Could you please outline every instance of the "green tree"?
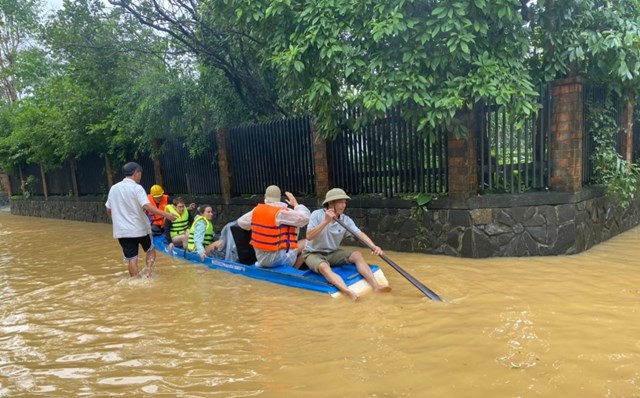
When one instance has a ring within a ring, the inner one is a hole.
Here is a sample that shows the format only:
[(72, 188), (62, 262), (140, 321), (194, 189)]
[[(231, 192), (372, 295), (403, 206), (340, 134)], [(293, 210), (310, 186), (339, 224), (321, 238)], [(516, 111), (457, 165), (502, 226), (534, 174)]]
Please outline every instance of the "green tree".
[(30, 41), (33, 37), (37, 29), (39, 20), (38, 15), (41, 2), (37, 0), (0, 0), (0, 83), (2, 86), (2, 92), (0, 98), (7, 102), (12, 103), (18, 100), (20, 96), (20, 81), (18, 77), (18, 67), (20, 52), (32, 47)]
[(258, 56), (258, 50), (263, 44), (236, 28), (233, 23), (233, 15), (226, 15), (224, 1), (209, 1), (205, 2), (176, 0), (169, 3), (159, 0), (109, 0), (110, 3), (126, 11), (135, 17), (144, 25), (151, 27), (162, 34), (171, 37), (176, 48), (187, 53), (196, 58), (202, 67), (220, 71), (243, 105), (253, 119), (286, 115), (286, 111), (280, 105), (273, 72), (268, 65), (261, 64), (261, 60)]

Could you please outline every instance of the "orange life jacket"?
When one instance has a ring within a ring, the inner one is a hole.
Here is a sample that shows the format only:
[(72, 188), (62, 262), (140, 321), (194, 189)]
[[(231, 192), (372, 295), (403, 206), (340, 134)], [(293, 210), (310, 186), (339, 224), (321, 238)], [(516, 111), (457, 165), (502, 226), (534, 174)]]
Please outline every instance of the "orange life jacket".
[[(169, 195), (163, 195), (160, 203), (157, 203), (151, 194), (149, 194), (148, 197), (150, 204), (155, 207), (162, 211), (165, 211), (165, 208), (168, 203)], [(163, 216), (152, 214), (148, 214), (151, 224), (151, 225), (155, 225), (161, 228), (164, 228), (165, 220)]]
[(296, 227), (292, 226), (276, 224), (276, 215), (281, 211), (288, 211), (288, 208), (284, 208), (265, 204), (260, 204), (253, 210), (251, 225), (251, 239), (250, 243), (254, 248), (272, 252), (282, 249), (288, 250), (297, 248), (297, 234)]

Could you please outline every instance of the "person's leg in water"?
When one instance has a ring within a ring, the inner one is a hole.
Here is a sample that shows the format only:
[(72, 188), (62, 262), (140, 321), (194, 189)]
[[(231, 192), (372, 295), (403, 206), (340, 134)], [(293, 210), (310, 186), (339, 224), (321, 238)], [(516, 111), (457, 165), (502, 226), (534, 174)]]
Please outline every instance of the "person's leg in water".
[(128, 264), (128, 271), (130, 275), (130, 277), (135, 277), (139, 274), (138, 263), (138, 256), (135, 257), (126, 259), (126, 260)]
[(356, 265), (358, 271), (365, 279), (368, 282), (375, 292), (389, 292), (392, 290), (390, 286), (384, 286), (380, 285), (373, 274), (370, 267), (362, 255), (359, 251), (353, 251), (349, 257), (349, 262), (350, 262)]
[(341, 276), (332, 271), (330, 265), (326, 262), (322, 262), (318, 267), (318, 272), (322, 275), (333, 285), (341, 292), (351, 298), (351, 300), (356, 301), (360, 298), (357, 293), (347, 287), (343, 280)]
[(139, 238), (139, 243), (142, 247), (145, 252), (145, 259), (146, 265), (144, 269), (143, 269), (145, 277), (150, 278), (152, 274), (155, 262), (156, 256), (155, 246), (153, 245), (153, 241), (150, 235), (149, 235)]
[(118, 241), (122, 249), (124, 259), (127, 263), (128, 267), (128, 271), (131, 277), (135, 277), (139, 274), (138, 261), (138, 249), (140, 241), (140, 238), (119, 238)]
[(146, 264), (145, 268), (146, 272), (144, 276), (148, 277), (149, 279), (152, 275), (156, 257), (156, 251), (154, 246), (152, 246), (146, 253)]

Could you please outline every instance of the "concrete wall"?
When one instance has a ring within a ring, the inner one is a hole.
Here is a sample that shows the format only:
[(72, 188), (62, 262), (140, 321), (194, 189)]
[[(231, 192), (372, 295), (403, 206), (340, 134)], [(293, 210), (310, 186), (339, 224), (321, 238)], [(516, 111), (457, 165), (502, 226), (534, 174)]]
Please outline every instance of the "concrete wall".
[[(380, 246), (387, 250), (430, 253), (475, 258), (509, 256), (558, 255), (579, 253), (640, 224), (640, 200), (636, 200), (629, 209), (622, 210), (614, 206), (604, 195), (604, 190), (595, 188), (583, 190), (577, 193), (546, 192), (515, 195), (489, 195), (457, 200), (445, 198), (431, 201), (427, 212), (413, 216), (412, 202), (403, 200), (357, 199), (350, 200), (346, 213)], [(104, 199), (88, 198), (50, 197), (11, 201), (11, 214), (105, 223), (110, 222), (104, 208)], [(214, 206), (216, 230), (253, 208), (260, 198), (234, 199), (225, 204), (222, 198), (195, 198), (196, 203), (210, 203)], [(319, 207), (314, 199), (300, 201), (313, 210)]]

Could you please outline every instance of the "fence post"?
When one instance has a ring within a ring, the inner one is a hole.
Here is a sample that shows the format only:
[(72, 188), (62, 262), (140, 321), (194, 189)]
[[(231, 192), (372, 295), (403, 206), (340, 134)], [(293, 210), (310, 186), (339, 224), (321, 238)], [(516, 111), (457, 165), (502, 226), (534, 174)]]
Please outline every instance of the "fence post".
[(478, 176), (477, 147), (476, 143), (478, 128), (476, 121), (476, 109), (467, 111), (462, 115), (463, 121), (467, 127), (467, 137), (457, 137), (451, 132), (447, 134), (448, 144), (448, 191), (451, 198), (465, 199), (476, 195), (478, 191)]
[(72, 184), (72, 188), (74, 193), (74, 195), (77, 199), (79, 196), (79, 191), (77, 179), (77, 160), (74, 158), (70, 160), (70, 168)]
[(555, 81), (552, 87), (552, 117), (550, 129), (550, 146), (551, 190), (563, 192), (576, 192), (582, 190), (582, 181), (583, 171), (582, 167), (583, 153), (584, 124), (583, 93), (584, 79), (580, 77), (573, 77)]
[(228, 142), (229, 144), (228, 135), (228, 129), (218, 129), (216, 132), (216, 140), (218, 151), (218, 164), (220, 175), (220, 180), (222, 195), (222, 197), (225, 203), (229, 203), (231, 198), (231, 189), (232, 167), (230, 160)]
[(315, 188), (318, 201), (321, 203), (329, 189), (330, 183), (330, 177), (329, 166), (327, 158), (327, 142), (322, 138), (319, 135), (316, 125), (312, 122), (311, 127), (312, 141), (314, 165), (315, 181)]
[(622, 111), (621, 120), (621, 125), (623, 129), (625, 135), (622, 141), (621, 150), (622, 155), (626, 161), (633, 162), (633, 125), (634, 103), (630, 100), (626, 100), (623, 107)]

